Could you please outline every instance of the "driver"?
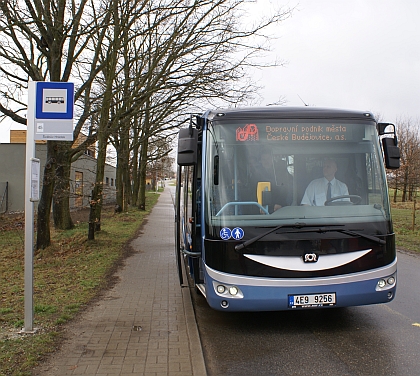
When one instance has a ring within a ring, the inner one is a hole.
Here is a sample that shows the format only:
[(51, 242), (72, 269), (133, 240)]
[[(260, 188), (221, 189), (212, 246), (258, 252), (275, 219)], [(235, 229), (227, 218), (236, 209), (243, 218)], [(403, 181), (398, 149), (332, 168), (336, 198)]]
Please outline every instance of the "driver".
[[(326, 200), (339, 196), (348, 196), (349, 194), (346, 184), (336, 179), (335, 175), (337, 171), (337, 165), (335, 161), (331, 159), (326, 159), (323, 164), (323, 173), (324, 177), (311, 181), (306, 189), (300, 205), (320, 206), (324, 206)], [(342, 201), (349, 201), (349, 198), (336, 199)]]

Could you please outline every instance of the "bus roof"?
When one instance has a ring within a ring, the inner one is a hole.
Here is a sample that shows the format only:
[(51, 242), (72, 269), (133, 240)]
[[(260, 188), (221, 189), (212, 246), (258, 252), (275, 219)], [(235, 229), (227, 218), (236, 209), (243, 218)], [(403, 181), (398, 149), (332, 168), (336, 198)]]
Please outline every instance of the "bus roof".
[(266, 107), (249, 107), (239, 108), (219, 109), (213, 110), (208, 113), (208, 119), (212, 120), (216, 118), (231, 119), (240, 119), (254, 117), (262, 118), (299, 119), (336, 119), (359, 120), (366, 120), (375, 121), (374, 116), (369, 111), (360, 111), (337, 109), (312, 107), (308, 106), (302, 107), (268, 106)]

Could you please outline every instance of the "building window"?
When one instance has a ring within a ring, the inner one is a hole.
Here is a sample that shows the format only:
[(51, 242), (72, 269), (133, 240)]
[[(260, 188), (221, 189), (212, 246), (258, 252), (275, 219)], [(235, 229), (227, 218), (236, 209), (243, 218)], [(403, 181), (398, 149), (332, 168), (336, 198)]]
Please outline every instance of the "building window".
[(110, 178), (106, 177), (106, 185), (109, 185), (109, 179)]
[(95, 151), (90, 149), (86, 149), (84, 152), (84, 154), (85, 154), (91, 157), (95, 158)]
[(114, 186), (114, 180), (115, 179), (111, 178), (111, 186)]

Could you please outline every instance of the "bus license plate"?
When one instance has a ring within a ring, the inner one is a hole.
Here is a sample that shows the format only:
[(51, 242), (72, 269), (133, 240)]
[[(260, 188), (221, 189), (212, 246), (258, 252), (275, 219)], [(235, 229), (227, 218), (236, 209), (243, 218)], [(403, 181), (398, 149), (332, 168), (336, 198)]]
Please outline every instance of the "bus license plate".
[(289, 295), (289, 308), (307, 308), (329, 306), (334, 306), (336, 303), (336, 293), (324, 293), (322, 294), (318, 294), (296, 295)]

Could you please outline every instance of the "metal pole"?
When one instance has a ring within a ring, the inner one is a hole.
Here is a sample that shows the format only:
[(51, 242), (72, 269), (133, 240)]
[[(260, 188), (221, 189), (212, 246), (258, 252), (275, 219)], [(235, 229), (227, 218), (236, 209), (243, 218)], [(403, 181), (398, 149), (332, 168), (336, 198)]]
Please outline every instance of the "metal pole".
[(34, 237), (34, 203), (30, 201), (31, 195), (31, 164), (32, 160), (35, 156), (35, 143), (34, 139), (35, 125), (35, 98), (36, 82), (29, 82), (28, 99), (27, 122), (26, 153), (25, 184), (25, 252), (24, 275), (24, 327), (23, 331), (29, 333), (33, 332), (33, 251), (34, 247), (33, 243)]

